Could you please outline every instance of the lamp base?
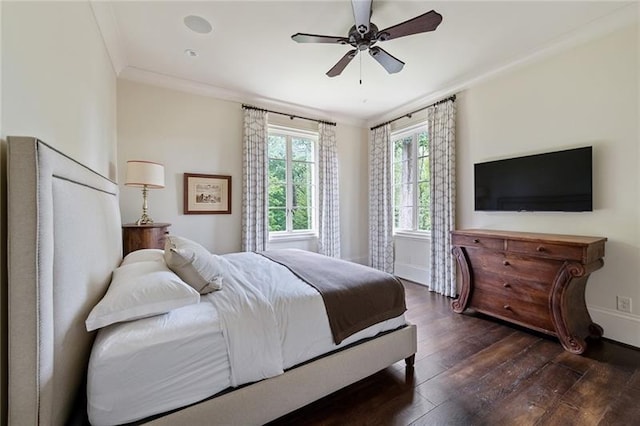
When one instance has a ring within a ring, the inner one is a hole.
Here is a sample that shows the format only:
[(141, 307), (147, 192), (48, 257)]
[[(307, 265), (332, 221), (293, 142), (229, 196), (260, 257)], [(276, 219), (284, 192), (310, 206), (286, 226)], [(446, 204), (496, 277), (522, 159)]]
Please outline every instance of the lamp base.
[(154, 223), (153, 219), (152, 219), (145, 213), (143, 213), (143, 214), (140, 219), (139, 219), (135, 222), (137, 226), (138, 225), (149, 225)]

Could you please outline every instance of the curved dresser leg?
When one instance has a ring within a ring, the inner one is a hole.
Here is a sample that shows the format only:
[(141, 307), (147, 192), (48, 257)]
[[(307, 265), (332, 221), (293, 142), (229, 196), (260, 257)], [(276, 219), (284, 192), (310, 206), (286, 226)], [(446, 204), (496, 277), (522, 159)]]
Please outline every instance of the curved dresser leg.
[(589, 336), (593, 338), (598, 339), (602, 337), (603, 335), (603, 329), (600, 325), (595, 323), (591, 323), (589, 326)]
[(581, 338), (574, 336), (559, 336), (561, 343), (565, 350), (574, 354), (581, 354), (585, 351), (587, 346), (585, 340)]
[(471, 277), (468, 259), (464, 250), (460, 247), (453, 247), (452, 252), (460, 268), (462, 276), (462, 282), (460, 294), (451, 304), (452, 310), (457, 313), (462, 313), (466, 308), (469, 299), (471, 284)]

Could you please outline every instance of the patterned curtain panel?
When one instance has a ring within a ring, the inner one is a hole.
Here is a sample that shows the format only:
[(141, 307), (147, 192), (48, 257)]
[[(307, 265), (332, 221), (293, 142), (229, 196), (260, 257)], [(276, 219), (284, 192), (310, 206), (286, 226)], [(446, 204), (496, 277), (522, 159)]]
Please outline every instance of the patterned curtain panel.
[(259, 110), (244, 108), (244, 115), (242, 190), (242, 233), (241, 250), (246, 251), (260, 251), (265, 250), (268, 239), (268, 191), (267, 187), (268, 175), (267, 141), (268, 141), (267, 112)]
[(392, 149), (390, 141), (390, 127), (389, 124), (372, 129), (370, 136), (369, 159), (369, 239), (370, 265), (375, 268), (386, 272), (393, 273), (394, 261), (393, 232), (392, 179)]
[(318, 204), (318, 251), (322, 254), (340, 258), (340, 220), (338, 178), (338, 170), (337, 147), (335, 133), (335, 126), (320, 122), (319, 127), (318, 166), (319, 189)]
[(456, 272), (454, 260), (451, 251), (451, 242), (450, 231), (454, 229), (455, 223), (455, 100), (450, 100), (437, 104), (427, 109), (431, 168), (430, 172), (431, 186), (430, 194), (431, 234), (431, 242), (430, 275), (429, 288), (433, 291), (451, 297), (456, 296)]

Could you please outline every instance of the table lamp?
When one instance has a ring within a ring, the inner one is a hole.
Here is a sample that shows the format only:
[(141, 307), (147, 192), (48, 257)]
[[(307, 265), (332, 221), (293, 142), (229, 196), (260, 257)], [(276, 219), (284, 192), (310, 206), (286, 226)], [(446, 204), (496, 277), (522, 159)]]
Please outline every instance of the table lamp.
[(157, 163), (148, 161), (136, 160), (129, 160), (127, 163), (125, 186), (142, 187), (143, 200), (142, 215), (136, 222), (137, 225), (153, 224), (153, 221), (148, 214), (147, 191), (149, 188), (156, 189), (164, 188), (164, 165)]

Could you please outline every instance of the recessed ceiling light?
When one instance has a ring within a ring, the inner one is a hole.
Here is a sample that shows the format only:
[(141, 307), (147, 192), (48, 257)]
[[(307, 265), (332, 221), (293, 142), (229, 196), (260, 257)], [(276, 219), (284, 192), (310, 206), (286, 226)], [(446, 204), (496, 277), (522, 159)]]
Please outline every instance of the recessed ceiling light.
[(184, 18), (184, 24), (190, 29), (195, 32), (202, 34), (206, 34), (211, 32), (213, 28), (211, 24), (204, 18), (196, 15), (189, 15)]
[(198, 54), (195, 50), (191, 49), (185, 49), (184, 52), (185, 55), (190, 57), (194, 57), (198, 56)]

